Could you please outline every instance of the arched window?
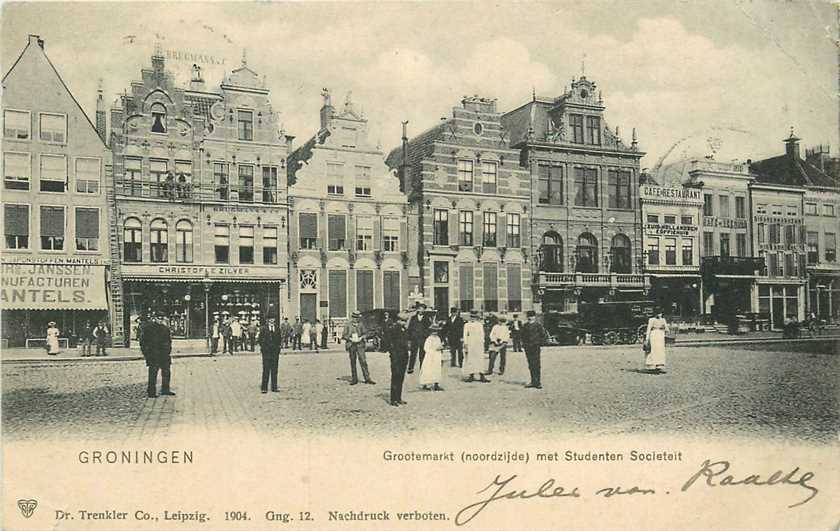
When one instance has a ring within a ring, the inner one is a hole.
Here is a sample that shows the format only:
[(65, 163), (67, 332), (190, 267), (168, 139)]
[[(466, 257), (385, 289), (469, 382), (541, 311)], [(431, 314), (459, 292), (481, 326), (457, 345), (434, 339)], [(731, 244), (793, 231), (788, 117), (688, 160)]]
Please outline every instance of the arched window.
[(576, 253), (577, 258), (576, 263), (576, 271), (584, 273), (598, 273), (598, 243), (596, 238), (590, 233), (584, 233), (579, 236), (577, 244)]
[(176, 228), (176, 262), (183, 263), (191, 263), (193, 260), (193, 227), (192, 223), (186, 220), (177, 221)]
[(562, 238), (557, 232), (549, 231), (544, 234), (542, 239), (540, 271), (551, 272), (563, 272), (563, 251)]
[(166, 133), (166, 109), (164, 105), (160, 103), (154, 103), (151, 107), (151, 112), (153, 120), (151, 131), (157, 133)]
[(168, 226), (165, 220), (161, 219), (154, 219), (151, 224), (151, 262), (168, 262)]
[(129, 218), (124, 221), (123, 244), (123, 258), (124, 262), (142, 262), (142, 226), (140, 220), (136, 218)]
[(631, 246), (629, 238), (623, 234), (617, 234), (612, 240), (610, 253), (611, 257), (610, 272), (627, 274), (631, 273)]

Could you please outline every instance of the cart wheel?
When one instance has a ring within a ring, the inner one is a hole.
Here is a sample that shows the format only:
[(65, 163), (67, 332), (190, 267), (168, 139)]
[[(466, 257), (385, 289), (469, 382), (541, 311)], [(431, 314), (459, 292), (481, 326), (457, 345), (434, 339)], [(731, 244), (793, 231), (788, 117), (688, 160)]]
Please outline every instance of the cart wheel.
[(622, 344), (630, 344), (634, 343), (636, 339), (636, 335), (631, 332), (626, 330), (622, 330), (619, 334), (619, 342)]
[(592, 334), (591, 337), (591, 344), (595, 345), (599, 345), (603, 344), (604, 336), (601, 334)]
[(647, 330), (647, 326), (648, 325), (645, 324), (638, 326), (636, 338), (636, 342), (640, 343), (644, 342)]
[(613, 345), (617, 343), (619, 339), (618, 333), (614, 331), (610, 331), (605, 334), (604, 339), (604, 343), (607, 345)]

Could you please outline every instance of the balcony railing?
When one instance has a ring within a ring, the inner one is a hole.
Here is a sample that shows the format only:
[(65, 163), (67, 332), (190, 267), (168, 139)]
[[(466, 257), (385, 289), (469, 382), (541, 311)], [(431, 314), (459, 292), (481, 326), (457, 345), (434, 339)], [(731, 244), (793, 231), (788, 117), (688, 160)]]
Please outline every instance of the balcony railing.
[(618, 288), (641, 287), (646, 287), (648, 280), (645, 275), (639, 274), (597, 273), (564, 273), (540, 272), (538, 280), (540, 288), (593, 287)]
[(131, 197), (161, 199), (184, 202), (228, 202), (274, 204), (280, 201), (279, 189), (272, 189), (256, 188), (252, 186), (199, 186), (191, 183), (167, 182), (161, 183), (146, 181), (122, 179), (116, 181), (116, 195)]
[(704, 275), (741, 275), (745, 276), (766, 275), (766, 267), (764, 258), (746, 257), (711, 256), (702, 258), (701, 266), (701, 270)]

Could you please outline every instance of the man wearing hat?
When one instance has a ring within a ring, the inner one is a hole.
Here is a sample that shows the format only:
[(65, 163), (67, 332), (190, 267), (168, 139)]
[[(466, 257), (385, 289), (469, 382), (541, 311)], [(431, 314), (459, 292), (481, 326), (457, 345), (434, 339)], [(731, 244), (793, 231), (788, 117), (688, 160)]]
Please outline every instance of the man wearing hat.
[(513, 344), (513, 352), (520, 352), (522, 349), (521, 335), (521, 331), (523, 324), (521, 320), (519, 319), (518, 314), (513, 314), (511, 322), (509, 327)]
[(445, 326), (445, 333), (450, 350), (451, 360), (450, 358), (451, 367), (462, 367), (464, 359), (463, 337), (464, 321), (461, 317), (458, 308), (452, 307), (450, 310), (450, 314)]
[(221, 324), (219, 321), (219, 316), (214, 314), (213, 322), (211, 326), (210, 340), (210, 352), (213, 356), (218, 350), (219, 345), (219, 341), (221, 337)]
[(496, 357), (498, 356), (500, 360), (499, 367), (499, 375), (503, 375), (506, 364), (506, 351), (508, 343), (510, 339), (510, 331), (507, 325), (506, 318), (502, 315), (493, 327), (490, 333), (490, 342), (489, 351), (490, 355), (489, 362), (488, 374), (493, 374)]
[(474, 382), (476, 373), (480, 378), (481, 383), (489, 382), (483, 373), (484, 363), (484, 328), (479, 315), (475, 309), (470, 312), (470, 321), (464, 325), (463, 342), (465, 359), (462, 369), (462, 374), (467, 376), (466, 382)]
[(278, 392), (278, 374), (279, 354), (281, 349), (282, 341), (281, 333), (279, 328), (276, 324), (275, 318), (269, 317), (266, 326), (260, 331), (259, 338), (259, 342), (262, 360), (262, 368), (261, 393), (267, 393), (270, 380), (272, 392)]
[(408, 332), (410, 340), (410, 356), (408, 366), (408, 374), (413, 373), (416, 362), (419, 354), (420, 365), (422, 365), (425, 354), (423, 347), (428, 334), (428, 329), (431, 323), (431, 316), (426, 314), (426, 304), (418, 301), (415, 305), (415, 312), (408, 324)]
[(152, 398), (157, 397), (157, 376), (159, 370), (162, 374), (161, 395), (176, 395), (170, 389), (171, 369), (171, 336), (169, 328), (164, 323), (161, 315), (157, 314), (153, 319), (146, 321), (141, 325), (140, 346), (148, 368), (148, 378), (147, 397)]
[(397, 315), (397, 322), (390, 323), (385, 332), (386, 343), (390, 355), (391, 375), (390, 400), (390, 405), (395, 406), (406, 404), (402, 399), (402, 394), (403, 386), (408, 360), (408, 334), (406, 329), (407, 323), (412, 314), (406, 312), (402, 312)]
[(536, 319), (536, 313), (532, 310), (527, 311), (527, 323), (523, 326), (522, 333), (522, 339), (528, 363), (531, 380), (525, 387), (532, 388), (541, 389), (541, 346), (548, 340), (548, 335), (542, 325)]
[(351, 367), (351, 380), (350, 385), (356, 385), (358, 382), (358, 376), (356, 366), (356, 361), (358, 358), (365, 384), (376, 384), (370, 377), (368, 367), (366, 360), (365, 345), (365, 338), (360, 321), (361, 315), (358, 311), (354, 311), (351, 316), (351, 320), (344, 329), (343, 337), (346, 348), (349, 354)]

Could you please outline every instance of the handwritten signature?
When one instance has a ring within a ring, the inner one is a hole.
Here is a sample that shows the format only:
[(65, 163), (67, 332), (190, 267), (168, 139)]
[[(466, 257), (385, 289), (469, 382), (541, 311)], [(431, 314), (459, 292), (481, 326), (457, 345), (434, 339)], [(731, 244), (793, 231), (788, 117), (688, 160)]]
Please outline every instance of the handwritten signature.
[[(740, 478), (727, 473), (731, 466), (730, 462), (705, 460), (697, 471), (685, 481), (681, 488), (681, 492), (686, 492), (696, 484), (711, 487), (794, 485), (809, 491), (809, 497), (787, 507), (792, 508), (810, 502), (820, 491), (810, 483), (815, 477), (814, 472), (801, 472), (798, 466), (788, 472), (779, 470), (766, 477), (756, 474), (750, 474)], [(514, 474), (503, 479), (499, 474), (486, 486), (475, 494), (491, 493), (481, 499), (464, 507), (456, 514), (455, 524), (461, 526), (470, 522), (494, 502), (551, 498), (578, 498), (582, 496), (579, 487), (570, 488), (558, 485), (553, 478), (547, 479), (535, 490), (515, 488), (511, 485), (518, 476)], [(606, 498), (627, 495), (656, 495), (656, 490), (637, 486), (629, 487), (616, 486), (601, 488), (595, 491), (594, 495)]]

